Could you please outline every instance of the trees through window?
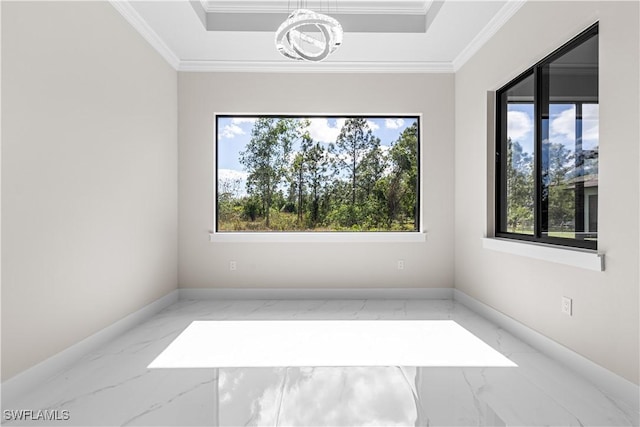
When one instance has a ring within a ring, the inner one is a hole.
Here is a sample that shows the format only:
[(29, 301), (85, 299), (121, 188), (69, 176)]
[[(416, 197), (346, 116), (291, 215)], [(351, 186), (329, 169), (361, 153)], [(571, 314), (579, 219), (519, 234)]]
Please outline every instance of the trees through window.
[(414, 116), (373, 117), (353, 116), (269, 116), (217, 115), (216, 120), (216, 232), (256, 232), (277, 231), (292, 232), (387, 231), (416, 232), (419, 228), (419, 118)]

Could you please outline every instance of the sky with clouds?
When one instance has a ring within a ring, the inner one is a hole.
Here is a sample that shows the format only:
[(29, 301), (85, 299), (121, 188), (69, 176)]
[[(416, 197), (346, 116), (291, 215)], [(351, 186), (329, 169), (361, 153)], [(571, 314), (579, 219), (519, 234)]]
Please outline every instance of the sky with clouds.
[[(525, 152), (533, 153), (534, 139), (534, 110), (532, 104), (518, 103), (508, 104), (507, 135), (514, 141), (518, 141)], [(574, 104), (550, 104), (550, 110), (549, 139), (555, 143), (561, 143), (568, 149), (573, 152), (575, 148), (576, 111)], [(583, 117), (582, 121), (583, 131), (583, 149), (592, 149), (598, 146), (599, 132), (598, 122), (599, 108), (598, 104), (583, 104)]]
[[(242, 181), (243, 189), (247, 175), (239, 161), (240, 155), (250, 140), (251, 132), (255, 119), (250, 117), (217, 117), (217, 134), (218, 138), (217, 157), (218, 179), (238, 179)], [(387, 149), (399, 138), (400, 134), (418, 119), (409, 117), (404, 118), (392, 117), (371, 117), (366, 119), (374, 135), (381, 140), (381, 149)], [(310, 119), (309, 133), (313, 140), (327, 145), (335, 142), (346, 119), (337, 117), (315, 117)], [(300, 143), (298, 141), (293, 147), (294, 152), (299, 150)]]
[(295, 367), (285, 368), (219, 369), (219, 413), (220, 425), (333, 425), (337, 426), (364, 425), (414, 425), (417, 417), (417, 409), (412, 391), (419, 367), (347, 367), (343, 368)]

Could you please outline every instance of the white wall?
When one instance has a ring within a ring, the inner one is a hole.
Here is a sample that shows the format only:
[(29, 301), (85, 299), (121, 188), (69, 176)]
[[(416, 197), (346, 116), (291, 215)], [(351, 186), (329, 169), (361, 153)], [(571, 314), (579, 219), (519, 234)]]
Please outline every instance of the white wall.
[[(414, 75), (357, 74), (179, 73), (179, 207), (179, 286), (190, 288), (279, 287), (299, 288), (308, 287), (322, 288), (391, 287), (453, 287), (453, 141), (454, 137), (453, 74)], [(426, 243), (233, 243), (209, 242), (209, 233), (213, 228), (213, 190), (214, 116), (215, 112), (224, 113), (351, 113), (356, 114), (423, 113), (423, 151), (425, 184), (423, 194), (424, 206), (423, 221), (429, 233)], [(229, 272), (229, 260), (237, 260), (238, 271)], [(405, 260), (405, 270), (397, 271), (398, 259)]]
[[(639, 106), (639, 17), (638, 2), (535, 2), (529, 2), (456, 74), (455, 223), (455, 279), (457, 288), (637, 384), (639, 380), (639, 231), (638, 222), (639, 210), (638, 162), (640, 133), (638, 128)], [(600, 20), (600, 103), (599, 250), (606, 254), (606, 272), (599, 273), (482, 249), (481, 240), (487, 229), (487, 181), (477, 178), (487, 176), (487, 91), (496, 90), (597, 20)], [(560, 313), (560, 302), (563, 295), (573, 298), (574, 315), (570, 317)]]
[(177, 73), (154, 51), (108, 2), (2, 2), (2, 375), (3, 381), (107, 326), (173, 290), (177, 285)]

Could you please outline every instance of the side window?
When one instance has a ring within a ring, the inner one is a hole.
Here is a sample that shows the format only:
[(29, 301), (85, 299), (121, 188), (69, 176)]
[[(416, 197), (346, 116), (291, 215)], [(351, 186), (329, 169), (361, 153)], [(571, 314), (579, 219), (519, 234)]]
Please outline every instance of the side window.
[(596, 24), (511, 82), (497, 92), (496, 189), (496, 236), (591, 249), (597, 248), (599, 122), (598, 93), (598, 28)]

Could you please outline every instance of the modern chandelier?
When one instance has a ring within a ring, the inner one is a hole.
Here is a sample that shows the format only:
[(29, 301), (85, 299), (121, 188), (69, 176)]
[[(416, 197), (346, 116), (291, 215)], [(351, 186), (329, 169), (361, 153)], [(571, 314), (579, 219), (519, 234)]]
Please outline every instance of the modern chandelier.
[(275, 40), (276, 47), (281, 54), (288, 58), (295, 60), (317, 62), (321, 61), (336, 50), (342, 44), (343, 30), (339, 22), (332, 17), (307, 9), (299, 8), (289, 15), (276, 31)]

